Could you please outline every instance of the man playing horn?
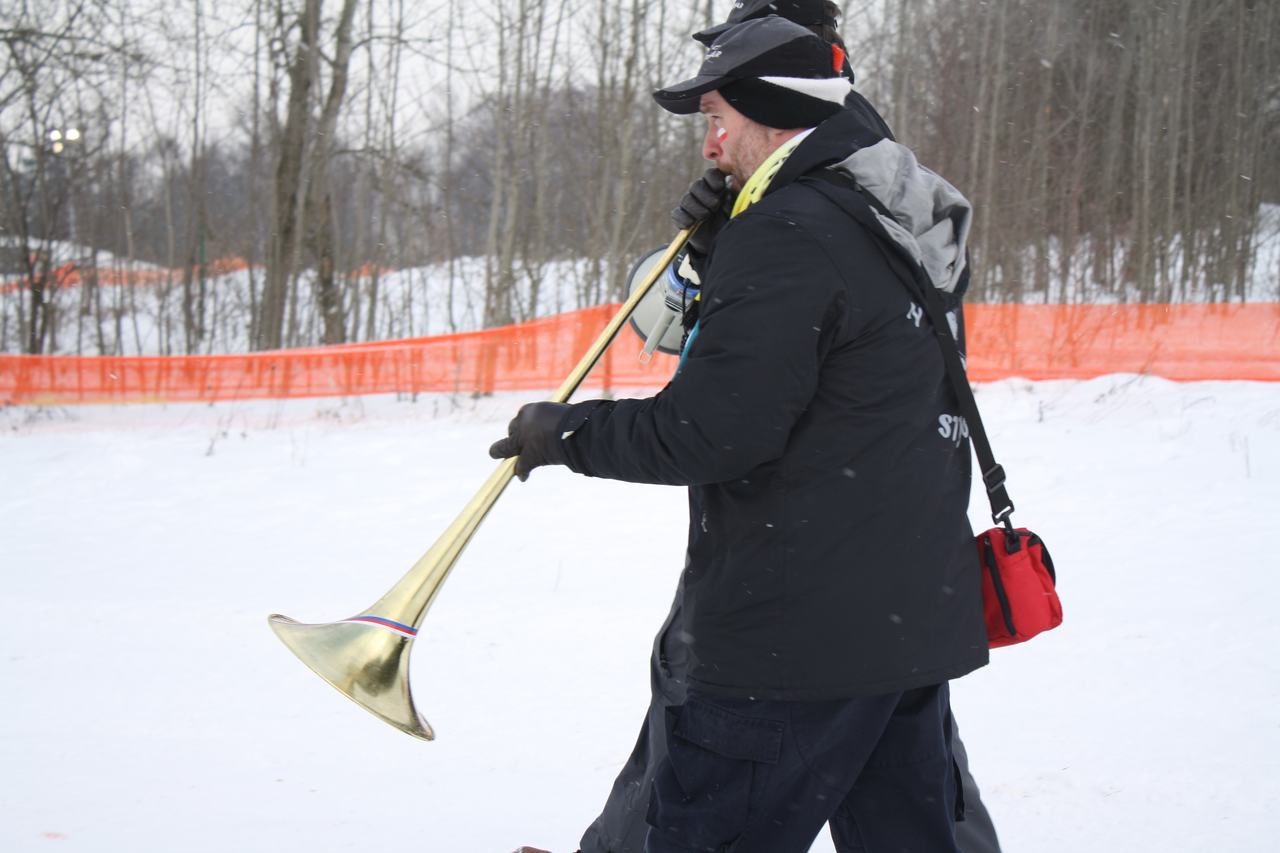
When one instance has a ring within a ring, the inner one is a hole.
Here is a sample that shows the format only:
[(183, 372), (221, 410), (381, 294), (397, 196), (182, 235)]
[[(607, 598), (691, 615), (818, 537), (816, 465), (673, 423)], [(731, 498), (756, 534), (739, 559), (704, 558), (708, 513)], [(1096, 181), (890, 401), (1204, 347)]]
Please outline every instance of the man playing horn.
[(702, 154), (743, 187), (705, 262), (700, 315), (671, 384), (649, 399), (525, 405), (491, 454), (517, 457), (520, 478), (542, 464), (561, 464), (588, 476), (689, 486), (691, 521), (683, 587), (688, 660), (686, 701), (665, 713), (666, 752), (654, 778), (646, 850), (652, 853), (714, 849), (776, 853), (805, 850), (828, 821), (839, 849), (953, 851), (958, 794), (952, 759), (947, 682), (987, 663), (977, 564), (966, 512), (969, 489), (969, 445), (938, 434), (938, 418), (957, 409), (936, 340), (887, 262), (876, 237), (850, 220), (828, 196), (879, 188), (888, 198), (894, 238), (909, 244), (945, 296), (962, 289), (969, 208), (961, 196), (889, 140), (865, 140), (842, 108), (850, 90), (841, 55), (807, 30), (775, 16), (737, 23), (716, 35), (697, 76), (654, 93), (659, 105), (677, 114), (702, 113), (708, 126)]

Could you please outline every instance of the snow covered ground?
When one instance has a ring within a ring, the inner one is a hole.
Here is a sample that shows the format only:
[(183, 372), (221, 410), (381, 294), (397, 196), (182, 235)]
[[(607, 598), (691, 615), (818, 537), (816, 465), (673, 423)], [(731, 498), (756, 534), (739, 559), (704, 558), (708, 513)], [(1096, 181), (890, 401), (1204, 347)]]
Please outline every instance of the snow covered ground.
[[(393, 849), (448, 853), (507, 852), (523, 843), (571, 852), (631, 746), (647, 697), (646, 658), (683, 561), (683, 492), (589, 480), (542, 469), (499, 501), (427, 617), (413, 657), (415, 693), (439, 740), (420, 743), (375, 720), (312, 675), (277, 642), (264, 621), (272, 611), (315, 622), (351, 616), (374, 601), (424, 552), (494, 467), (484, 452), (525, 394), (485, 400), (441, 397), (193, 405), (0, 410), (0, 851), (52, 850), (139, 853)], [(954, 703), (976, 773), (1009, 852), (1274, 851), (1280, 831), (1280, 596), (1280, 384), (1170, 382), (1118, 375), (1086, 382), (1002, 382), (980, 387), (979, 397), (1023, 523), (1044, 534), (1060, 569), (1067, 623), (1026, 646), (995, 651), (992, 666), (954, 685)], [(972, 518), (985, 526), (984, 504), (975, 496)]]

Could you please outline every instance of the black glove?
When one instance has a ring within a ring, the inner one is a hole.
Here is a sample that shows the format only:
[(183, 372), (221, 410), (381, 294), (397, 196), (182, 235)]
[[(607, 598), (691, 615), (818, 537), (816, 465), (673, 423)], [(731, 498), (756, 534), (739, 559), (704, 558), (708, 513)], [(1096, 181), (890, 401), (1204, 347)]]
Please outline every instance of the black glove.
[(494, 443), (489, 449), (489, 454), (492, 458), (501, 459), (518, 456), (515, 473), (523, 483), (534, 468), (546, 465), (560, 465), (566, 463), (559, 432), (559, 427), (566, 411), (570, 408), (568, 404), (549, 402), (524, 404), (508, 425), (508, 436)]
[(710, 250), (716, 234), (727, 221), (734, 193), (727, 185), (727, 176), (715, 168), (711, 168), (692, 184), (678, 206), (671, 211), (671, 219), (679, 229), (691, 228), (698, 223), (703, 223), (691, 237), (688, 244), (693, 252), (704, 257)]

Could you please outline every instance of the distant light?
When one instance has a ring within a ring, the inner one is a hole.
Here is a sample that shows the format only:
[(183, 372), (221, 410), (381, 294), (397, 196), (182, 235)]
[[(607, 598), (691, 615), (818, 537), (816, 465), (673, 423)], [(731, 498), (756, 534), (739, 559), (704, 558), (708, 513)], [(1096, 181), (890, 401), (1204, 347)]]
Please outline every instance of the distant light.
[(64, 148), (63, 142), (54, 142), (52, 147), (53, 153), (57, 154), (63, 152)]
[(65, 136), (68, 141), (73, 142), (78, 141), (81, 135), (79, 130), (74, 127), (67, 129)]
[(62, 139), (62, 135), (61, 131), (55, 129), (50, 132), (49, 135), (50, 140), (56, 143)]

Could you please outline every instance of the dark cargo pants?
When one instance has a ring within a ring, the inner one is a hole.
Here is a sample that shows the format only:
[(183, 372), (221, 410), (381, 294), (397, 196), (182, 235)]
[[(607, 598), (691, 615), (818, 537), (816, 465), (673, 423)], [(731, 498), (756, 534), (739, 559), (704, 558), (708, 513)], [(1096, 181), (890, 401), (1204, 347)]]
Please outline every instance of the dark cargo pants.
[[(652, 783), (658, 767), (667, 753), (666, 709), (684, 703), (687, 693), (685, 681), (687, 658), (681, 619), (682, 590), (678, 590), (671, 612), (656, 639), (651, 664), (651, 703), (633, 751), (618, 775), (602, 812), (586, 831), (580, 843), (582, 853), (642, 853), (648, 828), (646, 820)], [(967, 755), (952, 718), (952, 752), (961, 780), (965, 819), (956, 824), (956, 841), (962, 853), (1001, 853), (996, 831), (968, 767)], [(839, 846), (850, 835), (846, 827), (851, 817), (842, 810), (831, 819), (832, 834), (840, 853), (852, 853), (861, 849), (856, 846)]]
[(958, 791), (950, 744), (948, 688), (945, 683), (902, 692), (829, 701), (792, 702), (720, 697), (691, 691), (684, 704), (667, 711), (668, 756), (657, 768), (649, 810), (645, 853), (803, 853), (829, 820), (838, 850), (957, 852), (954, 833)]

